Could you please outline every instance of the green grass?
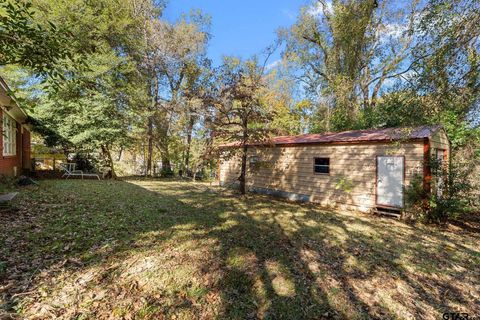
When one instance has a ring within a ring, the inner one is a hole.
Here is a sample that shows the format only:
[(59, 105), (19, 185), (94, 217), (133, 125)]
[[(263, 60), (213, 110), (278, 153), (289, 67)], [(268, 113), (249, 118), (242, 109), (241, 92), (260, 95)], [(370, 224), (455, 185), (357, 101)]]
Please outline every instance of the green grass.
[(426, 226), (410, 226), (398, 221), (359, 214), (325, 211), (313, 205), (290, 203), (266, 197), (253, 195), (243, 196), (205, 184), (162, 180), (100, 181), (43, 181), (40, 186), (23, 189), (15, 203), (19, 211), (0, 213), (0, 314), (23, 318), (54, 318), (77, 319), (117, 318), (148, 319), (168, 318), (183, 319), (310, 319), (333, 318), (341, 319), (400, 318), (439, 319), (444, 311), (480, 314), (479, 299), (480, 234), (448, 231)]

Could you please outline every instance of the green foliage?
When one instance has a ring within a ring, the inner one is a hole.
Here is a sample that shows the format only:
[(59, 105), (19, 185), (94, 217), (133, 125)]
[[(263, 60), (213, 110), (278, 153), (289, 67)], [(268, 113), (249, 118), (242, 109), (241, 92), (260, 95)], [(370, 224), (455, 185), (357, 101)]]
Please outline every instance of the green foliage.
[(72, 162), (76, 164), (76, 170), (81, 170), (85, 172), (93, 172), (97, 170), (98, 166), (99, 160), (90, 153), (82, 152), (78, 152), (74, 154), (72, 161)]
[(169, 167), (164, 167), (166, 168), (162, 168), (160, 172), (160, 176), (163, 177), (173, 177), (174, 175), (174, 171)]
[(60, 27), (50, 21), (43, 23), (39, 22), (38, 16), (35, 12), (30, 1), (19, 1), (5, 0), (0, 3), (0, 48), (2, 48), (0, 54), (0, 66), (12, 64), (17, 64), (23, 67), (31, 68), (36, 73), (42, 75), (49, 75), (55, 77), (63, 77), (63, 74), (56, 69), (60, 61), (72, 57), (69, 47), (72, 38), (64, 26)]
[[(243, 145), (279, 134), (284, 135), (354, 129), (442, 124), (447, 131), (455, 154), (454, 165), (466, 158), (472, 162), (480, 156), (479, 105), (479, 29), (480, 9), (477, 1), (428, 0), (421, 11), (414, 0), (401, 6), (385, 1), (319, 1), (302, 9), (295, 25), (278, 33), (285, 42), (282, 70), (266, 72), (257, 59), (245, 60), (229, 57), (218, 69), (213, 69), (205, 51), (210, 39), (210, 17), (195, 10), (172, 22), (162, 18), (164, 1), (72, 0), (68, 1), (38, 0), (32, 2), (7, 0), (0, 4), (0, 44), (4, 49), (0, 54), (2, 73), (18, 92), (23, 106), (28, 106), (35, 129), (46, 137), (46, 143), (70, 151), (87, 151), (97, 154), (101, 162), (113, 166), (111, 151), (130, 149), (137, 159), (144, 158), (146, 175), (151, 173), (152, 163), (161, 160), (168, 176), (171, 167), (189, 174), (206, 169), (214, 164), (213, 142), (239, 142)], [(391, 30), (391, 26), (404, 26), (399, 30)], [(351, 188), (341, 181), (340, 188)], [(55, 80), (44, 75), (59, 76)]]
[[(135, 144), (140, 145), (146, 140), (149, 145), (150, 165), (155, 158), (161, 158), (166, 166), (171, 161), (178, 163), (194, 157), (194, 167), (201, 166), (204, 150), (198, 146), (205, 145), (203, 141), (191, 146), (192, 136), (201, 137), (203, 128), (197, 129), (204, 113), (202, 101), (198, 101), (207, 84), (210, 66), (205, 54), (209, 37), (209, 17), (198, 11), (193, 11), (188, 15), (182, 15), (176, 22), (168, 22), (160, 17), (165, 4), (161, 1), (125, 1), (103, 0), (94, 2), (82, 0), (63, 1), (39, 0), (25, 6), (25, 12), (32, 21), (31, 26), (68, 26), (70, 60), (61, 57), (55, 61), (55, 71), (62, 75), (61, 79), (49, 79), (44, 83), (33, 77), (36, 73), (26, 64), (6, 72), (9, 81), (25, 100), (22, 105), (31, 107), (31, 113), (36, 130), (45, 136), (47, 144), (69, 149), (98, 150), (108, 163), (111, 150), (129, 148)], [(8, 8), (20, 7), (24, 3), (20, 1), (17, 5), (9, 4)], [(14, 20), (22, 25), (20, 19), (17, 14)], [(20, 32), (18, 25), (10, 27)], [(190, 157), (192, 151), (199, 153)], [(205, 138), (211, 133), (205, 132)], [(154, 151), (161, 156), (153, 155)]]
[(426, 5), (422, 19), (418, 22), (417, 33), (419, 40), (414, 52), (417, 59), (414, 64), (419, 76), (415, 78), (415, 85), (423, 89), (423, 91), (442, 99), (442, 103), (453, 104), (448, 107), (464, 113), (474, 101), (477, 101), (480, 81), (479, 74), (479, 46), (478, 39), (480, 32), (478, 25), (480, 21), (480, 4), (476, 1), (462, 1), (430, 0)]
[(428, 203), (427, 196), (428, 198), (428, 192), (425, 191), (423, 184), (423, 176), (417, 173), (411, 180), (409, 185), (405, 188), (404, 193), (405, 198), (406, 210), (405, 214), (408, 217), (416, 218), (425, 214), (426, 203)]
[(290, 80), (284, 77), (279, 77), (277, 72), (274, 70), (266, 75), (265, 78), (266, 85), (261, 94), (262, 103), (269, 106), (275, 114), (275, 116), (272, 121), (271, 126), (276, 129), (275, 135), (294, 135), (304, 133), (307, 131), (309, 123), (309, 113), (313, 107), (311, 103), (308, 99), (303, 99), (297, 102), (294, 98), (294, 92), (295, 84)]
[(406, 90), (399, 90), (386, 94), (380, 99), (375, 107), (369, 107), (364, 109), (360, 120), (362, 126), (366, 128), (377, 127), (391, 127), (416, 126), (435, 122), (432, 118), (431, 109), (426, 106), (424, 102), (415, 92)]
[(343, 176), (338, 178), (335, 184), (335, 189), (345, 191), (343, 192), (349, 193), (352, 191), (355, 185), (354, 181), (351, 179), (347, 177)]
[(147, 89), (147, 98), (141, 109), (146, 121), (145, 134), (147, 149), (147, 162), (145, 175), (151, 174), (153, 154), (155, 146), (165, 167), (170, 167), (172, 161), (189, 170), (190, 162), (192, 137), (195, 133), (196, 125), (203, 114), (203, 106), (199, 98), (203, 93), (209, 78), (210, 61), (206, 57), (206, 46), (210, 37), (208, 31), (210, 23), (210, 18), (199, 11), (193, 11), (188, 15), (184, 14), (177, 20), (172, 23), (150, 13), (155, 9), (155, 3), (150, 3), (149, 7), (141, 17), (139, 25), (142, 32), (139, 36), (143, 41), (143, 45), (136, 47), (134, 58), (139, 67), (139, 71), (142, 76), (144, 84)]
[(217, 75), (216, 86), (213, 91), (214, 96), (212, 96), (217, 112), (217, 116), (214, 121), (217, 136), (225, 141), (234, 142), (240, 141), (243, 145), (250, 142), (261, 141), (268, 137), (272, 130), (270, 126), (270, 121), (273, 120), (273, 111), (270, 106), (266, 104), (262, 97), (263, 90), (265, 90), (266, 86), (263, 76), (263, 71), (256, 58), (244, 61), (231, 57), (226, 57)]
[(429, 124), (433, 125), (442, 124), (446, 131), (453, 148), (456, 151), (465, 147), (478, 146), (480, 142), (479, 128), (475, 121), (470, 119), (470, 113), (474, 113), (473, 106), (467, 107), (468, 113), (458, 110), (458, 104), (453, 103), (448, 101), (447, 97), (431, 96), (419, 96), (416, 91), (410, 89), (408, 90), (395, 91), (383, 96), (375, 107), (363, 109), (354, 129), (386, 127), (409, 127)]
[(101, 150), (98, 154), (104, 157), (103, 163), (108, 163), (113, 168), (110, 152), (112, 148), (129, 146), (132, 140), (132, 133), (140, 120), (137, 105), (146, 101), (145, 87), (138, 74), (138, 66), (130, 55), (126, 54), (137, 41), (136, 17), (131, 9), (131, 3), (106, 0), (94, 3), (82, 0), (66, 1), (56, 1), (44, 0), (28, 6), (35, 13), (36, 21), (40, 24), (69, 26), (69, 44), (71, 59), (58, 59), (55, 64), (57, 72), (62, 74), (61, 79), (46, 78), (44, 82), (32, 81), (32, 77), (16, 81), (19, 85), (16, 89), (20, 89), (26, 94), (25, 103), (31, 105), (32, 122), (36, 131), (43, 134), (48, 145), (77, 150)]
[[(387, 2), (365, 1), (334, 1), (330, 3), (319, 1), (305, 7), (292, 27), (278, 33), (286, 42), (284, 57), (294, 68), (293, 77), (303, 81), (305, 91), (313, 101), (316, 108), (311, 114), (310, 132), (318, 132), (385, 127), (410, 126), (426, 124), (443, 124), (456, 149), (464, 147), (476, 137), (475, 131), (478, 126), (480, 79), (479, 57), (480, 9), (478, 1), (429, 0), (425, 3), (422, 12), (415, 1), (402, 4), (403, 9), (408, 7), (410, 13)], [(405, 27), (405, 29), (389, 30), (392, 25)]]
[(421, 219), (427, 222), (441, 222), (453, 218), (457, 218), (464, 214), (472, 211), (475, 205), (475, 196), (472, 192), (475, 186), (470, 178), (472, 172), (472, 168), (464, 165), (455, 165), (448, 167), (433, 159), (429, 160), (432, 176), (432, 191), (430, 192), (424, 189), (423, 180), (421, 175), (416, 176), (405, 190), (405, 197), (407, 205), (407, 211), (412, 217)]

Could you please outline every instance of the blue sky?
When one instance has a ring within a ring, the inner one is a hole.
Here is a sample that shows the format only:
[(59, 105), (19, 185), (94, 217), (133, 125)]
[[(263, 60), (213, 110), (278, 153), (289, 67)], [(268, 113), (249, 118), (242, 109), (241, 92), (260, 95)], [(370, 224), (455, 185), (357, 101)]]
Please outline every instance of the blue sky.
[[(311, 2), (307, 0), (170, 0), (164, 13), (165, 18), (172, 21), (178, 18), (183, 11), (187, 13), (192, 9), (199, 9), (211, 16), (212, 22), (211, 32), (213, 37), (209, 45), (208, 54), (216, 66), (220, 64), (222, 55), (233, 55), (246, 58), (258, 53), (274, 42), (276, 36), (275, 32), (277, 28), (288, 26), (294, 23), (301, 6)], [(279, 52), (275, 52), (268, 62), (271, 63), (279, 58)]]

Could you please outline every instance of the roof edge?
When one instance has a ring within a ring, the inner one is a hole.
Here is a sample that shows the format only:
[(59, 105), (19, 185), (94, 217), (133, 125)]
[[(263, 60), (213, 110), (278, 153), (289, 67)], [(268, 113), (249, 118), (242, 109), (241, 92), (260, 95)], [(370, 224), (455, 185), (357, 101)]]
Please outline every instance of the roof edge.
[[(312, 145), (321, 145), (344, 144), (349, 144), (382, 143), (387, 143), (396, 141), (407, 142), (415, 142), (422, 141), (427, 138), (407, 138), (409, 139), (396, 140), (398, 139), (384, 140), (386, 139), (370, 140), (343, 141), (312, 142), (308, 142), (286, 143), (255, 143), (247, 144), (248, 147), (287, 147), (291, 146)], [(237, 148), (242, 146), (240, 144), (236, 145), (227, 145), (219, 145), (218, 148), (223, 149)]]
[[(269, 147), (276, 146), (303, 145), (342, 144), (351, 144), (389, 142), (398, 141), (402, 142), (423, 140), (425, 138), (429, 138), (441, 130), (446, 133), (443, 125), (425, 125), (413, 127), (395, 127), (376, 129), (354, 130), (350, 130), (338, 132), (331, 132), (320, 134), (308, 134), (285, 136), (279, 136), (273, 137), (265, 141), (252, 142), (247, 144), (247, 146)], [(222, 149), (233, 148), (241, 146), (239, 142), (223, 143), (218, 147)], [(401, 134), (402, 130), (406, 130), (405, 135)]]
[(12, 107), (17, 108), (24, 117), (23, 121), (27, 121), (28, 117), (28, 115), (19, 104), (15, 97), (10, 95), (8, 95), (8, 92), (12, 92), (12, 91), (8, 85), (2, 77), (0, 75), (0, 84), (4, 91), (7, 93), (8, 97), (10, 97), (14, 103), (13, 105), (6, 107)]

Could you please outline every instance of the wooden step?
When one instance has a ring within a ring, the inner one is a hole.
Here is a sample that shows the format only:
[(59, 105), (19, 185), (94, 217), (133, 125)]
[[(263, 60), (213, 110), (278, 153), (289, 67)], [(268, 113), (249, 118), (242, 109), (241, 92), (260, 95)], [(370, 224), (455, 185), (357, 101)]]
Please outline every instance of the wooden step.
[(386, 207), (378, 206), (373, 210), (374, 215), (375, 214), (376, 214), (394, 217), (400, 219), (402, 214), (400, 209)]

